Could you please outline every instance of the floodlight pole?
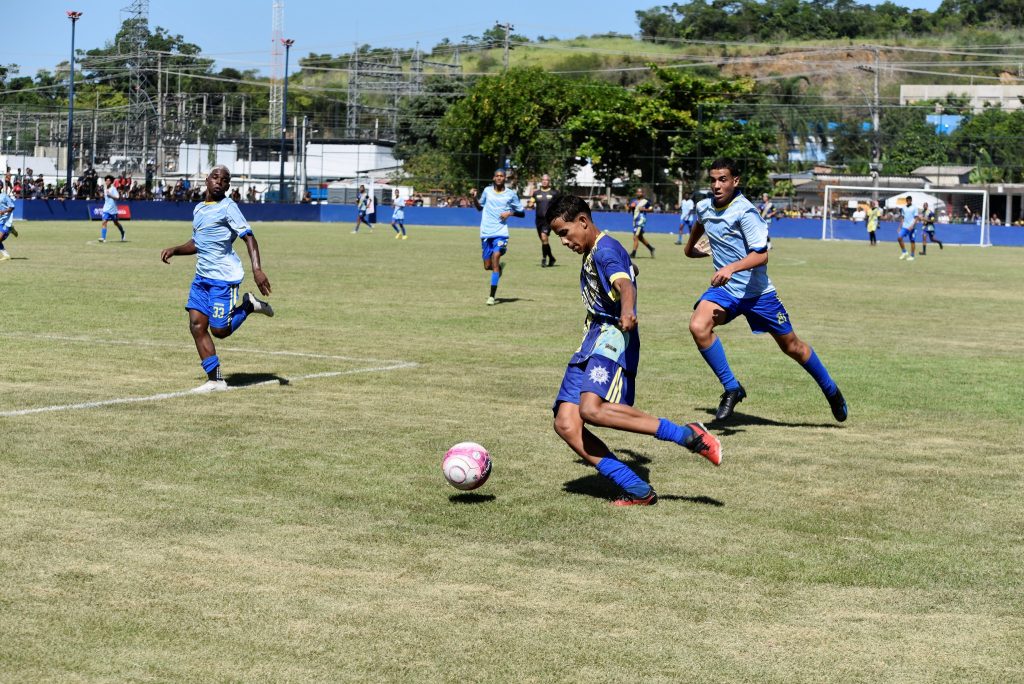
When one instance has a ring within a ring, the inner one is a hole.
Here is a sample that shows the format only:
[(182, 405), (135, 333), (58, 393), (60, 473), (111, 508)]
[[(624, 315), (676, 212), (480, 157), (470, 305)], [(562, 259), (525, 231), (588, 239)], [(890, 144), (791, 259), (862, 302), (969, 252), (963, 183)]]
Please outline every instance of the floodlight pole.
[(73, 149), (74, 91), (75, 49), (75, 28), (77, 20), (81, 17), (82, 12), (74, 11), (67, 11), (66, 13), (72, 24), (69, 81), (69, 105), (68, 116), (66, 184), (65, 191), (69, 200), (72, 196)]
[(279, 201), (284, 203), (285, 199), (285, 178), (284, 174), (287, 126), (287, 105), (289, 60), (290, 48), (294, 43), (294, 39), (281, 39), (282, 44), (286, 47), (286, 53), (282, 107), (281, 128), (279, 189), (280, 196)]

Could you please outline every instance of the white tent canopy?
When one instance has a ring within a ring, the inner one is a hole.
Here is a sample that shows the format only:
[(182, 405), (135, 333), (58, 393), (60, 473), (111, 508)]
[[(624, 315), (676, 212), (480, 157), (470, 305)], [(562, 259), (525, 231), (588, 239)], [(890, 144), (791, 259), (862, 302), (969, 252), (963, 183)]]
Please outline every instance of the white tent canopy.
[(885, 208), (891, 208), (902, 207), (906, 206), (906, 197), (911, 196), (913, 206), (920, 208), (927, 202), (930, 209), (937, 212), (946, 208), (946, 203), (934, 196), (924, 192), (916, 191), (908, 191), (890, 197), (885, 200)]

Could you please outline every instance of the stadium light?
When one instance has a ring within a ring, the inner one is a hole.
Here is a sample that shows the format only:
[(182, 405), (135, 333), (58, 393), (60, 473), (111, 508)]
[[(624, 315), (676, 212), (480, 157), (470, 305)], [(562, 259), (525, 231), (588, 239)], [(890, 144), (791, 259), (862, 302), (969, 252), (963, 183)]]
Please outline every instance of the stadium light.
[(279, 191), (280, 195), (279, 201), (284, 202), (285, 198), (284, 173), (286, 141), (287, 119), (288, 72), (290, 48), (294, 43), (294, 39), (280, 39), (286, 50), (282, 109), (281, 130), (280, 157)]
[(74, 107), (74, 80), (75, 58), (75, 28), (77, 20), (81, 17), (82, 12), (74, 11), (67, 11), (66, 13), (72, 24), (69, 81), (69, 108), (68, 115), (66, 183), (65, 192), (70, 200), (72, 195), (73, 151), (73, 129)]

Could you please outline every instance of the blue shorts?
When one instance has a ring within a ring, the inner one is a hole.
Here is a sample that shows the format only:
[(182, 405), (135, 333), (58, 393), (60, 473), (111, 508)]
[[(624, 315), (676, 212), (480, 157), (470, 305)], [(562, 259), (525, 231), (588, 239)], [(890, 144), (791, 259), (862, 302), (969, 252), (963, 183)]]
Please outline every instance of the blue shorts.
[(645, 227), (645, 221), (644, 223), (634, 224), (633, 228), (633, 232), (635, 236), (640, 237), (643, 235)]
[(116, 212), (112, 213), (107, 212), (103, 212), (101, 217), (103, 221), (117, 220), (118, 216)]
[(915, 241), (916, 228), (904, 228), (902, 226), (898, 234), (898, 239), (909, 238), (912, 242)]
[(712, 287), (707, 290), (698, 301), (710, 301), (720, 305), (727, 312), (726, 324), (741, 314), (745, 317), (752, 332), (756, 334), (763, 333), (773, 333), (783, 335), (790, 333), (793, 329), (788, 313), (774, 290), (756, 297), (740, 299), (735, 297), (719, 287)]
[(504, 235), (499, 237), (481, 238), (482, 254), (483, 261), (489, 261), (492, 255), (496, 253), (503, 255), (507, 252), (507, 247), (509, 238)]
[(629, 373), (617, 363), (605, 357), (593, 355), (580, 364), (568, 364), (552, 410), (556, 413), (561, 403), (566, 402), (578, 405), (582, 392), (591, 392), (601, 397), (606, 401), (632, 406), (635, 398), (635, 376)]
[(186, 310), (195, 310), (207, 316), (211, 327), (218, 328), (227, 328), (230, 324), (230, 315), (238, 302), (238, 295), (239, 283), (233, 283), (212, 279), (197, 275), (193, 280), (188, 300), (185, 306)]
[(696, 223), (696, 216), (689, 216), (682, 219), (680, 226), (686, 230), (684, 231), (689, 231)]

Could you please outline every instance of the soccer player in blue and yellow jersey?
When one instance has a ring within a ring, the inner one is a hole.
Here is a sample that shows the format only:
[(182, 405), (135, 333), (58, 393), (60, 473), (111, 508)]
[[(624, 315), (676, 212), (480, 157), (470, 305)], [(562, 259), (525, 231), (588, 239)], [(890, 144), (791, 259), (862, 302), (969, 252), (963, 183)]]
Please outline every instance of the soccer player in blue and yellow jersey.
[(0, 188), (0, 261), (10, 260), (11, 257), (4, 247), (4, 242), (10, 234), (18, 238), (18, 233), (13, 224), (14, 217), (15, 201), (5, 189)]
[(125, 232), (121, 224), (118, 220), (118, 207), (116, 201), (120, 196), (118, 189), (114, 185), (114, 177), (111, 175), (107, 175), (104, 180), (105, 185), (104, 194), (104, 203), (102, 209), (102, 214), (101, 235), (99, 239), (100, 244), (106, 241), (108, 221), (112, 221), (120, 232), (122, 242), (125, 242)]
[(369, 231), (372, 232), (373, 227), (370, 220), (372, 196), (367, 191), (364, 185), (360, 185), (357, 194), (357, 221), (354, 229), (351, 233), (357, 234), (361, 225), (366, 225)]
[(476, 209), (482, 212), (480, 227), (483, 265), (484, 269), (491, 271), (490, 282), (490, 294), (486, 304), (493, 306), (498, 302), (495, 297), (502, 271), (501, 258), (506, 252), (509, 239), (507, 220), (510, 216), (524, 217), (525, 213), (516, 191), (505, 186), (506, 177), (505, 170), (498, 168), (493, 175), (493, 185), (485, 188), (478, 201), (476, 188), (470, 190), (470, 197)]
[(635, 199), (630, 202), (629, 206), (632, 213), (633, 221), (633, 248), (629, 256), (635, 258), (639, 243), (643, 243), (649, 250), (651, 258), (655, 257), (655, 249), (646, 239), (644, 235), (647, 218), (647, 213), (651, 213), (652, 209), (650, 202), (644, 196), (644, 190), (638, 187)]
[(936, 215), (934, 211), (930, 210), (927, 201), (923, 205), (921, 214), (922, 228), (922, 243), (921, 256), (926, 255), (926, 245), (930, 241), (939, 245), (940, 250), (943, 249), (943, 243), (937, 239), (935, 232)]
[[(913, 198), (908, 194), (905, 206), (900, 208), (902, 213), (902, 221), (897, 240), (901, 251), (900, 260), (914, 261), (916, 245), (915, 238), (916, 226), (921, 220), (918, 209), (913, 206)], [(903, 238), (908, 238), (910, 242), (910, 251), (908, 255)]]
[(228, 337), (239, 328), (249, 315), (255, 313), (274, 316), (273, 307), (247, 292), (238, 300), (238, 288), (244, 277), (243, 265), (231, 245), (239, 236), (246, 244), (253, 270), (253, 278), (262, 295), (271, 295), (271, 284), (262, 269), (259, 247), (251, 229), (235, 202), (226, 195), (231, 179), (230, 172), (225, 166), (215, 166), (206, 179), (207, 200), (194, 207), (193, 238), (184, 244), (162, 250), (160, 259), (167, 264), (173, 256), (198, 254), (195, 276), (185, 308), (189, 316), (189, 327), (201, 359), (201, 364), (209, 380), (193, 391), (200, 392), (222, 391), (229, 388), (221, 373), (220, 363), (211, 334), (220, 339)]
[(876, 234), (882, 214), (882, 211), (876, 200), (872, 200), (866, 216), (866, 224), (869, 235), (869, 242), (870, 246), (876, 246), (877, 242)]
[[(740, 173), (737, 163), (731, 159), (717, 159), (711, 164), (709, 172), (713, 197), (697, 203), (698, 221), (690, 235), (684, 252), (691, 258), (712, 257), (715, 270), (708, 289), (697, 302), (688, 327), (703, 357), (722, 383), (724, 390), (715, 418), (720, 421), (732, 416), (736, 404), (746, 398), (746, 392), (731, 371), (721, 341), (714, 332), (715, 327), (726, 324), (739, 315), (744, 315), (753, 333), (768, 333), (774, 338), (781, 350), (800, 364), (815, 380), (828, 400), (835, 420), (846, 421), (848, 410), (842, 394), (812, 348), (798, 337), (767, 273), (768, 249), (768, 226), (754, 205), (739, 192)], [(710, 254), (698, 248), (695, 243), (706, 233), (710, 243)]]
[(549, 224), (563, 245), (583, 256), (579, 290), (587, 312), (583, 342), (571, 357), (553, 407), (555, 431), (577, 454), (623, 490), (623, 495), (614, 502), (616, 506), (651, 505), (657, 502), (655, 490), (627, 465), (618, 460), (603, 442), (585, 426), (590, 425), (655, 436), (659, 440), (675, 442), (719, 465), (721, 461), (720, 441), (697, 422), (681, 425), (664, 418), (660, 419), (633, 408), (640, 347), (636, 308), (637, 291), (633, 266), (624, 247), (594, 224), (589, 206), (579, 197), (564, 194), (553, 201), (546, 215)]

